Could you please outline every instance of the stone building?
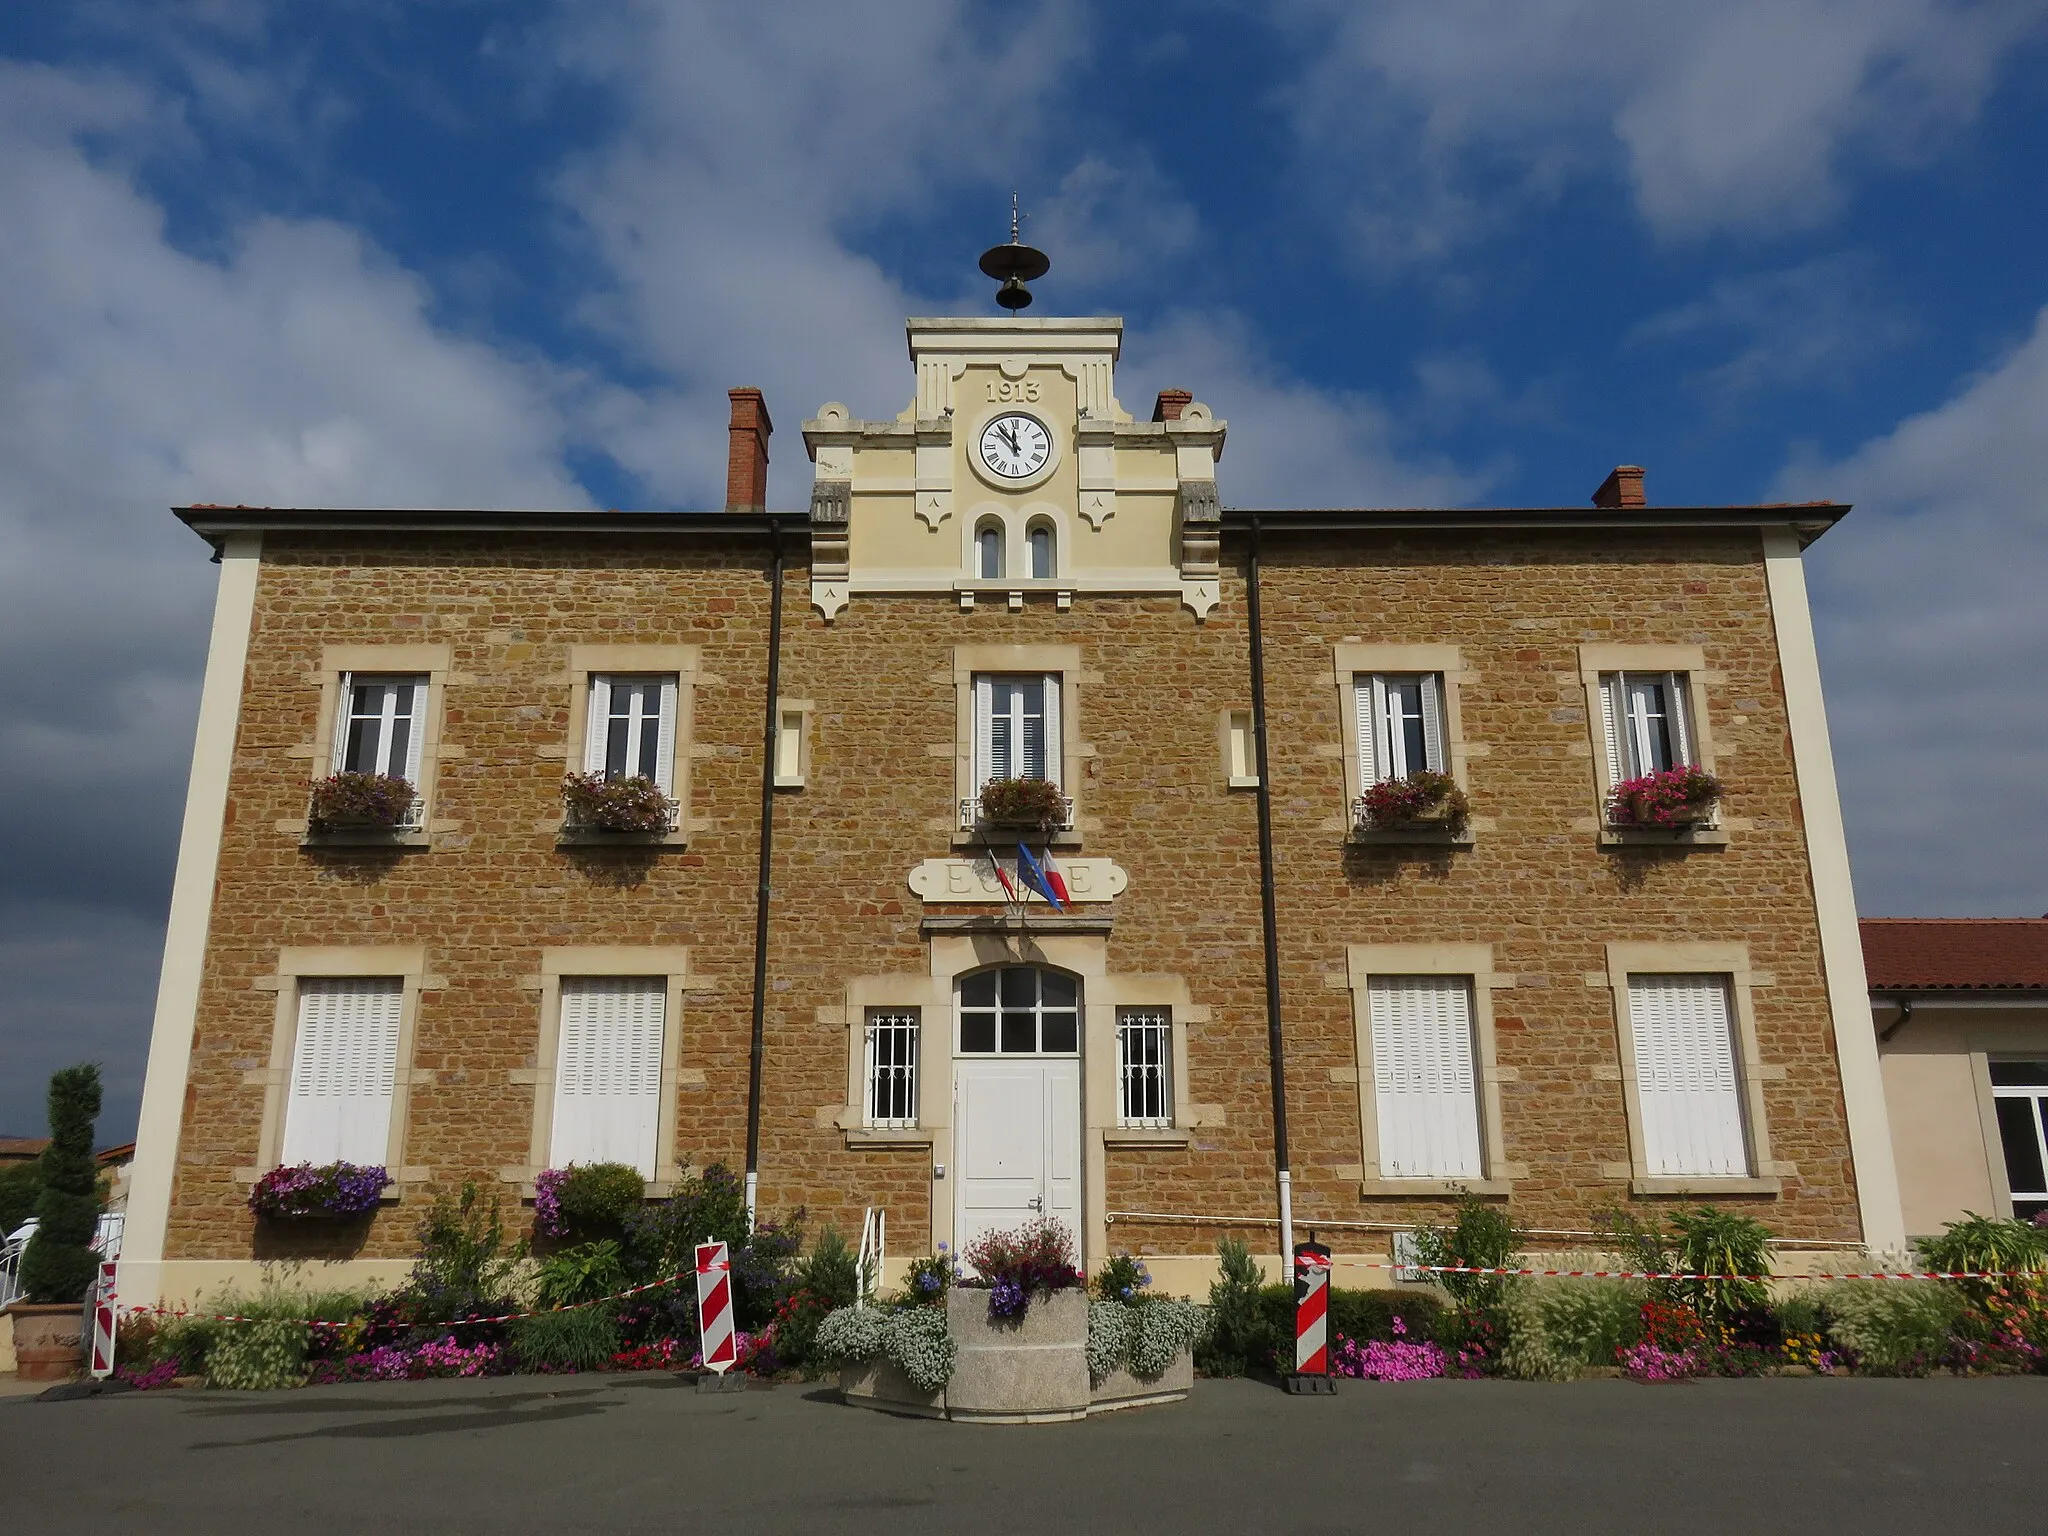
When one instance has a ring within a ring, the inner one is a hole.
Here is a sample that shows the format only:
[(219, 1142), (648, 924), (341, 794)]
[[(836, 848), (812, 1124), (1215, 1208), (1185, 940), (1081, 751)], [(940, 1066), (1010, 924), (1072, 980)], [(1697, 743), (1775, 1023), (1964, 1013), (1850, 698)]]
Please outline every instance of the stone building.
[[(1227, 427), (1184, 390), (1133, 416), (1115, 394), (1120, 321), (1011, 318), (909, 321), (912, 403), (879, 422), (828, 403), (801, 430), (815, 474), (807, 510), (764, 507), (770, 416), (757, 391), (734, 390), (728, 506), (694, 514), (180, 508), (222, 565), (129, 1210), (123, 1296), (189, 1296), (273, 1256), (334, 1260), (364, 1279), (398, 1272), (423, 1202), (470, 1180), (519, 1202), (545, 1168), (602, 1159), (637, 1163), (658, 1195), (687, 1163), (755, 1170), (761, 1206), (854, 1230), (879, 1206), (899, 1255), (1046, 1211), (1073, 1226), (1089, 1261), (1129, 1248), (1187, 1288), (1227, 1233), (1277, 1255), (1282, 1207), (1353, 1262), (1385, 1259), (1391, 1234), (1476, 1191), (1567, 1247), (1608, 1207), (1710, 1198), (1760, 1215), (1793, 1244), (1897, 1243), (1900, 1218), (1801, 556), (1843, 506), (1652, 506), (1639, 468), (1618, 468), (1584, 507), (1233, 510), (1217, 492)], [(387, 1165), (395, 1180), (374, 1220), (319, 1236), (252, 1219), (246, 1197), (266, 1168), (337, 1159)], [(417, 796), (394, 828), (345, 831), (308, 822), (313, 783), (344, 770), (405, 778)], [(1617, 820), (1615, 783), (1691, 762), (1723, 781), (1718, 808), (1677, 828)], [(603, 832), (564, 815), (569, 771), (653, 779), (669, 815), (651, 832)], [(1365, 792), (1422, 770), (1449, 776), (1470, 810), (1394, 816)], [(988, 823), (980, 792), (989, 781), (1044, 780), (1044, 821), (1021, 832)], [(1049, 862), (1070, 900), (1031, 894), (1031, 864)]]

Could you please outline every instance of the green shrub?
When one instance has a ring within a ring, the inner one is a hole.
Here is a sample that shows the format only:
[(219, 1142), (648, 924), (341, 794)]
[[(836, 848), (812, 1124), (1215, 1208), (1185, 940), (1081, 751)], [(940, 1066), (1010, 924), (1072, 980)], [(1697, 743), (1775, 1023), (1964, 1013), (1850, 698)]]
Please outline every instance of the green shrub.
[(927, 1306), (894, 1308), (859, 1306), (835, 1310), (824, 1319), (817, 1332), (816, 1355), (820, 1362), (851, 1365), (882, 1357), (895, 1362), (918, 1391), (937, 1392), (950, 1378), (957, 1356), (957, 1346), (949, 1334), (944, 1309)]
[(1375, 1340), (1391, 1342), (1396, 1336), (1392, 1325), (1397, 1318), (1403, 1323), (1406, 1342), (1418, 1343), (1435, 1341), (1444, 1307), (1441, 1299), (1431, 1291), (1332, 1288), (1329, 1297), (1329, 1317), (1332, 1340), (1340, 1336), (1362, 1343)]
[(207, 1387), (230, 1390), (276, 1390), (304, 1385), (311, 1332), (302, 1322), (279, 1320), (224, 1324), (207, 1356), (204, 1372)]
[(1208, 1376), (1239, 1376), (1269, 1358), (1278, 1340), (1269, 1323), (1262, 1302), (1263, 1271), (1250, 1256), (1242, 1241), (1227, 1237), (1218, 1244), (1220, 1275), (1210, 1288), (1206, 1329), (1195, 1345), (1195, 1363)]
[[(304, 1384), (308, 1359), (332, 1347), (336, 1330), (312, 1329), (308, 1320), (346, 1325), (359, 1316), (367, 1301), (361, 1292), (346, 1290), (308, 1292), (268, 1285), (251, 1297), (227, 1289), (206, 1300), (201, 1311), (213, 1315), (164, 1321), (150, 1341), (150, 1362), (176, 1358), (182, 1374), (202, 1375), (208, 1387), (232, 1390), (279, 1390)], [(215, 1317), (233, 1317), (244, 1321), (218, 1322)]]
[(35, 1213), (42, 1187), (40, 1160), (30, 1160), (0, 1168), (0, 1239), (10, 1235)]
[[(1674, 1246), (1678, 1269), (1688, 1273), (1733, 1277), (1769, 1274), (1772, 1233), (1761, 1222), (1708, 1204), (1674, 1213), (1668, 1220), (1676, 1236)], [(1730, 1278), (1673, 1282), (1675, 1298), (1711, 1325), (1732, 1325), (1738, 1315), (1766, 1307), (1769, 1293), (1761, 1282)]]
[(597, 1163), (570, 1166), (559, 1188), (560, 1212), (572, 1235), (585, 1238), (619, 1237), (628, 1219), (639, 1209), (645, 1197), (645, 1182), (636, 1168), (620, 1163)]
[(604, 1240), (561, 1250), (540, 1263), (536, 1274), (535, 1305), (541, 1308), (555, 1308), (610, 1296), (624, 1287), (625, 1275), (619, 1242)]
[(811, 1252), (796, 1266), (796, 1282), (832, 1308), (851, 1305), (860, 1299), (861, 1281), (857, 1255), (835, 1228), (826, 1225), (819, 1233)]
[(1523, 1380), (1571, 1380), (1588, 1367), (1615, 1365), (1619, 1352), (1640, 1342), (1642, 1332), (1640, 1311), (1647, 1289), (1633, 1282), (1587, 1279), (1539, 1279), (1525, 1282), (1510, 1293), (1504, 1309), (1507, 1338), (1500, 1358), (1504, 1374)]
[[(2028, 1222), (1990, 1218), (1966, 1211), (1964, 1220), (1947, 1223), (1942, 1235), (1919, 1239), (1915, 1245), (1929, 1268), (1940, 1271), (1974, 1273), (1990, 1272), (2023, 1273), (2048, 1269), (2048, 1232)], [(1992, 1280), (1952, 1282), (1979, 1304), (2005, 1282)]]
[(1939, 1362), (1964, 1305), (1964, 1298), (1952, 1287), (1924, 1281), (1838, 1281), (1822, 1290), (1818, 1299), (1826, 1309), (1832, 1338), (1855, 1352), (1858, 1369), (1875, 1374), (1919, 1376), (1927, 1374)]
[(51, 1077), (48, 1092), (49, 1144), (40, 1158), (40, 1188), (35, 1213), (39, 1223), (20, 1260), (19, 1278), (23, 1293), (32, 1302), (50, 1304), (81, 1302), (96, 1274), (98, 1259), (92, 1248), (100, 1207), (97, 1172), (92, 1155), (93, 1130), (102, 1100), (100, 1069), (93, 1063), (61, 1069)]
[(428, 1327), (470, 1317), (512, 1311), (526, 1250), (523, 1242), (507, 1245), (497, 1197), (486, 1200), (474, 1183), (465, 1183), (458, 1197), (439, 1196), (419, 1227), (417, 1256), (409, 1278), (393, 1299), (409, 1323)]
[(1783, 1335), (1788, 1338), (1796, 1336), (1826, 1336), (1831, 1319), (1817, 1291), (1806, 1289), (1783, 1296), (1772, 1303), (1771, 1307)]
[(511, 1349), (524, 1368), (539, 1371), (587, 1371), (603, 1369), (620, 1350), (620, 1334), (609, 1305), (598, 1305), (571, 1310), (540, 1313), (511, 1325)]
[[(1522, 1241), (1505, 1208), (1468, 1193), (1462, 1195), (1450, 1226), (1423, 1226), (1414, 1233), (1415, 1261), (1424, 1266), (1457, 1266), (1486, 1269), (1509, 1267)], [(1443, 1273), (1434, 1278), (1453, 1299), (1469, 1310), (1489, 1311), (1503, 1303), (1509, 1288), (1507, 1276)]]

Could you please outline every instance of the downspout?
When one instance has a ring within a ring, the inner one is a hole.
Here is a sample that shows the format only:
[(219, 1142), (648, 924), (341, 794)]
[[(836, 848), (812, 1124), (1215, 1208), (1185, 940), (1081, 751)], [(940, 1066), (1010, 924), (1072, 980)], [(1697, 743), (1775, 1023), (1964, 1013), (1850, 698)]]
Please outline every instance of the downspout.
[(1886, 1043), (1912, 1019), (1914, 1012), (1914, 1001), (1908, 996), (1902, 994), (1890, 1000), (1899, 1011), (1898, 1017), (1878, 1035), (1879, 1043)]
[(1267, 722), (1264, 693), (1264, 676), (1260, 594), (1260, 522), (1253, 516), (1248, 571), (1248, 615), (1250, 635), (1250, 664), (1256, 770), (1265, 978), (1275, 1157), (1283, 1271), (1292, 1261), (1293, 1237), (1291, 1202), (1291, 1177), (1285, 1091), (1284, 1046), (1282, 1024)]
[(764, 1054), (764, 1018), (771, 889), (775, 761), (779, 720), (779, 658), (784, 578), (784, 554), (780, 521), (770, 519), (773, 548), (771, 571), (771, 603), (763, 744), (759, 847), (744, 1195), (749, 1232), (754, 1228), (758, 1203), (758, 1181)]

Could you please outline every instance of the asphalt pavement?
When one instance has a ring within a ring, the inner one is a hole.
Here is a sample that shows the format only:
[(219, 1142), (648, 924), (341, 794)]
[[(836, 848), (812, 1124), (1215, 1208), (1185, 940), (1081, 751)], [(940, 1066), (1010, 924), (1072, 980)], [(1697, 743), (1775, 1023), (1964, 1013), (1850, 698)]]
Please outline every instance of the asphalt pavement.
[(1187, 1402), (1047, 1427), (951, 1425), (848, 1408), (816, 1384), (703, 1396), (677, 1376), (647, 1374), (351, 1385), (265, 1395), (174, 1391), (69, 1402), (0, 1401), (0, 1506), (7, 1531), (292, 1536), (299, 1532), (568, 1533), (921, 1533), (1188, 1532), (1330, 1533), (1447, 1530), (1693, 1532), (2038, 1532), (2048, 1528), (2048, 1378), (1713, 1381), (1653, 1386), (1603, 1380), (1556, 1386), (1499, 1382), (1345, 1383), (1337, 1397), (1292, 1398), (1260, 1382), (1199, 1382)]

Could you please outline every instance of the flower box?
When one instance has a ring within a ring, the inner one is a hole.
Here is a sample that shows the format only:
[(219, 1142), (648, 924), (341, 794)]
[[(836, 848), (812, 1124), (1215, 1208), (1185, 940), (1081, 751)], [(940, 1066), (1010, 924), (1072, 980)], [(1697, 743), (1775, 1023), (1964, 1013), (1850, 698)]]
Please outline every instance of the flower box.
[(1372, 785), (1353, 803), (1353, 832), (1367, 836), (1392, 833), (1425, 834), (1446, 840), (1463, 839), (1470, 825), (1470, 801), (1450, 775), (1420, 769), (1403, 779), (1388, 779)]
[(313, 783), (306, 820), (309, 832), (316, 835), (336, 833), (392, 833), (419, 829), (421, 804), (415, 785), (401, 777), (377, 773), (339, 773)]
[(566, 776), (561, 785), (565, 811), (563, 831), (573, 835), (588, 834), (602, 838), (663, 836), (677, 830), (679, 806), (643, 775), (611, 780), (597, 773)]
[(385, 1190), (395, 1183), (385, 1167), (338, 1162), (322, 1165), (304, 1164), (275, 1168), (258, 1180), (248, 1199), (249, 1209), (260, 1218), (275, 1220), (353, 1220), (366, 1216), (378, 1208)]
[(1072, 803), (1054, 782), (1045, 779), (1011, 778), (988, 781), (971, 806), (976, 826), (1047, 832), (1066, 829), (1072, 825)]
[(1621, 781), (1611, 790), (1606, 817), (1610, 828), (1682, 832), (1714, 823), (1724, 791), (1717, 777), (1699, 766), (1688, 765)]

